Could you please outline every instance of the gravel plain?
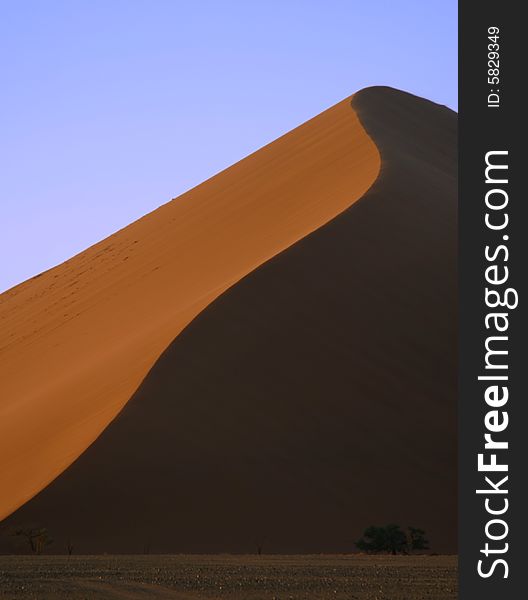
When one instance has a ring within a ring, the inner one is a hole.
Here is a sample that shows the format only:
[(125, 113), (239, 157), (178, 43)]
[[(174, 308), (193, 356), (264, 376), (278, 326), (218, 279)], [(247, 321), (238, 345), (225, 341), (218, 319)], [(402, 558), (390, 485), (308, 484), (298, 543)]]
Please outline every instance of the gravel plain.
[(110, 556), (0, 556), (0, 600), (9, 600), (227, 600), (452, 600), (457, 598), (457, 556), (416, 556), (304, 555), (287, 556), (277, 555), (250, 556), (220, 555), (152, 555)]

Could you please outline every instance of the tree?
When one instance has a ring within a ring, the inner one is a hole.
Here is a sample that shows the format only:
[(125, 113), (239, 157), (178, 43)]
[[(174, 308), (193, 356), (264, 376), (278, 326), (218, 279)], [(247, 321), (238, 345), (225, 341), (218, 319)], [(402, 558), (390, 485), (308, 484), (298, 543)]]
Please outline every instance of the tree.
[(367, 553), (378, 553), (385, 550), (385, 532), (383, 527), (371, 526), (364, 531), (363, 538), (356, 542), (358, 549)]
[(398, 524), (390, 524), (383, 527), (371, 526), (366, 529), (361, 539), (356, 544), (359, 550), (369, 553), (389, 553), (393, 555), (400, 554), (406, 554), (410, 551), (415, 550), (423, 550), (428, 549), (428, 544), (423, 530), (415, 528), (410, 528), (407, 535)]
[(394, 555), (407, 553), (407, 537), (404, 531), (398, 525), (390, 524), (385, 527), (386, 551)]
[(22, 528), (16, 529), (13, 535), (23, 539), (27, 542), (32, 553), (41, 555), (46, 546), (50, 545), (53, 541), (49, 534), (48, 530), (46, 528), (30, 527)]
[(410, 551), (420, 551), (429, 550), (429, 543), (425, 536), (425, 531), (421, 529), (408, 526), (408, 544)]
[(263, 554), (264, 552), (264, 546), (266, 542), (266, 538), (267, 537), (259, 535), (261, 536), (256, 537), (254, 542), (256, 551), (259, 556)]

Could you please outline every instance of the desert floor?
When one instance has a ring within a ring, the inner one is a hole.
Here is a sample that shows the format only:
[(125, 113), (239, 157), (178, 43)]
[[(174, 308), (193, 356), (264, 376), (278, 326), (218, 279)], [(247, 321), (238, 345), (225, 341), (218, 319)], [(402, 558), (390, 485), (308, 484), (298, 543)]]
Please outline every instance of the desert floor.
[(445, 600), (457, 598), (457, 556), (376, 557), (341, 555), (252, 556), (218, 555), (150, 555), (142, 556), (0, 556), (0, 599), (40, 600), (165, 599), (188, 600), (206, 599), (253, 600), (261, 599), (290, 600), (321, 600), (325, 599), (350, 600)]

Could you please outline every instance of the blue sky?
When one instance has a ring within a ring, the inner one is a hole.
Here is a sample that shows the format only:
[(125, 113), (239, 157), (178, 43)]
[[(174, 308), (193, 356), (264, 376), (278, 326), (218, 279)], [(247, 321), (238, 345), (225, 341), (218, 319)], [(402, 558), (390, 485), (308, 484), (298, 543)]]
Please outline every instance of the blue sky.
[(66, 259), (207, 178), (357, 90), (370, 85), (392, 85), (457, 109), (457, 2), (453, 0), (310, 0), (224, 1), (133, 0), (0, 0), (0, 78), (1, 173), (0, 186), (2, 217), (0, 291)]

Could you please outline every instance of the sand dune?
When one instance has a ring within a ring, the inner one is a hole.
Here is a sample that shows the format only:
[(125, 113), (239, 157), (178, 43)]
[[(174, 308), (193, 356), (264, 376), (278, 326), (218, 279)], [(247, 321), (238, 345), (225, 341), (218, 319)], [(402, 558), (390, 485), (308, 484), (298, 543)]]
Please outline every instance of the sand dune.
[[(41, 488), (89, 445), (130, 397), (124, 409), (82, 456), (47, 488), (13, 514), (8, 523), (37, 522), (50, 528), (59, 546), (70, 538), (80, 552), (184, 552), (253, 551), (258, 544), (273, 552), (347, 551), (367, 524), (391, 522), (426, 527), (438, 552), (456, 548), (456, 114), (446, 108), (386, 87), (364, 90), (206, 183), (60, 267), (7, 293), (1, 300), (12, 307), (5, 320), (17, 333), (16, 345), (8, 346), (10, 401), (2, 405), (2, 507), (6, 515)], [(72, 285), (75, 304), (55, 306)], [(15, 439), (26, 421), (33, 435)], [(166, 347), (162, 355), (134, 393), (144, 374)], [(60, 291), (48, 290), (59, 273)], [(56, 321), (42, 319), (53, 309)], [(40, 351), (42, 365), (32, 363)]]
[(188, 322), (224, 290), (266, 260), (314, 230), (356, 201), (374, 181), (380, 169), (379, 153), (345, 100), (206, 182), (57, 267), (0, 295), (0, 520), (33, 496), (67, 467), (97, 437), (129, 399), (155, 361)]

